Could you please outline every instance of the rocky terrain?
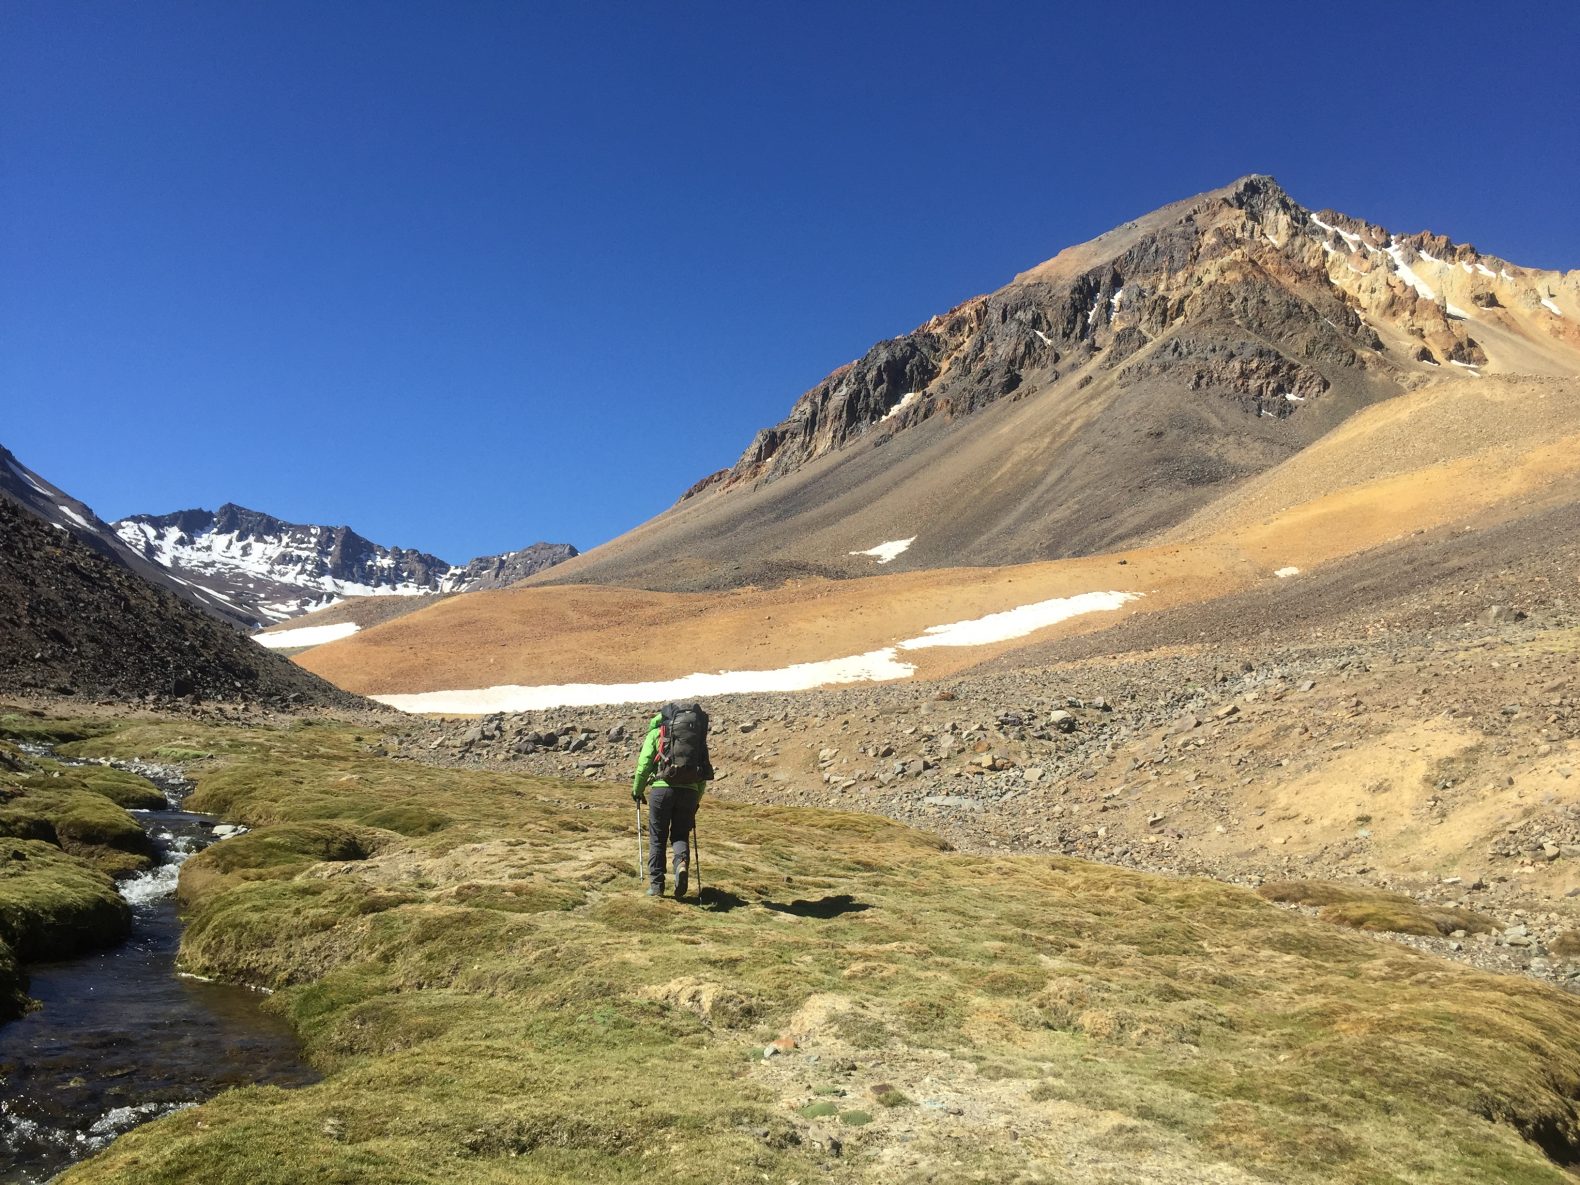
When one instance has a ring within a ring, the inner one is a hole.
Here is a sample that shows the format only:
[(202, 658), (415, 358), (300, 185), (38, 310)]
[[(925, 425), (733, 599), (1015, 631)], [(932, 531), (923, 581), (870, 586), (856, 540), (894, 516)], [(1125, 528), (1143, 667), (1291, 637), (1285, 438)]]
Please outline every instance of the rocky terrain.
[(140, 557), (196, 589), (204, 590), (238, 607), (259, 625), (285, 621), (347, 597), (412, 596), (502, 587), (578, 554), (572, 545), (540, 543), (502, 555), (479, 557), (460, 567), (415, 550), (377, 545), (345, 526), (333, 527), (288, 523), (273, 516), (228, 503), (213, 511), (194, 509), (162, 515), (134, 515), (113, 524), (117, 538)]
[(911, 540), (887, 571), (1025, 562), (1118, 549), (1176, 524), (1238, 482), (1299, 452), (1357, 411), (1433, 375), (1575, 375), (1580, 367), (1580, 274), (1527, 270), (1432, 234), (1402, 236), (1332, 211), (1313, 213), (1292, 200), (1271, 178), (1254, 176), (1130, 222), (871, 350), (800, 397), (784, 421), (759, 433), (735, 465), (693, 485), (675, 510), (539, 578), (680, 590), (765, 585), (808, 576), (847, 577), (875, 570), (868, 551), (887, 541)]
[(251, 616), (220, 594), (183, 581), (166, 569), (125, 544), (111, 527), (88, 507), (21, 463), (12, 453), (0, 446), (0, 501), (7, 501), (72, 537), (112, 562), (219, 619), (244, 628), (253, 625)]
[(443, 591), (467, 592), (508, 587), (578, 555), (578, 549), (572, 545), (537, 542), (525, 548), (497, 555), (478, 557), (461, 566), (452, 569), (443, 582)]
[(92, 547), (0, 497), (0, 683), (9, 695), (30, 690), (60, 696), (158, 702), (191, 699), (357, 707), (364, 703), (251, 642), (241, 631), (208, 615)]

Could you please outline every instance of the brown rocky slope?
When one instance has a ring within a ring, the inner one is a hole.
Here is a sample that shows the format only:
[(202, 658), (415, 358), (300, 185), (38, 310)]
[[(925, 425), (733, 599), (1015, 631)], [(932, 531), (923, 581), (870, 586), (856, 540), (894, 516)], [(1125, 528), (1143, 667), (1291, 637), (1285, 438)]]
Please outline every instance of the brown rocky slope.
[(875, 559), (857, 554), (884, 541), (915, 538), (886, 570), (1015, 563), (1115, 550), (1175, 524), (1237, 482), (1299, 452), (1359, 409), (1431, 376), (1484, 374), (1572, 375), (1580, 371), (1580, 274), (1529, 271), (1431, 234), (1397, 238), (1379, 227), (1329, 211), (1314, 214), (1293, 201), (1271, 178), (1253, 176), (1126, 224), (867, 352), (800, 397), (783, 423), (761, 431), (735, 465), (695, 485), (675, 508), (624, 536), (535, 579), (535, 583), (589, 582), (677, 590), (763, 585), (802, 576), (846, 577), (874, 572)]

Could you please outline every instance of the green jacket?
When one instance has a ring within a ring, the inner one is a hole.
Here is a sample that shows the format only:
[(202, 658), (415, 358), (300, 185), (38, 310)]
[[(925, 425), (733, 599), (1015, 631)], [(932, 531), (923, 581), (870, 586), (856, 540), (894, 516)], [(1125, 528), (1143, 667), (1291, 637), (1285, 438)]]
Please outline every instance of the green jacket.
[(657, 753), (662, 715), (656, 713), (650, 720), (648, 731), (640, 753), (633, 781), (632, 798), (640, 800), (649, 787), (671, 787), (696, 790), (700, 794), (705, 791), (706, 782), (691, 784), (670, 783), (656, 776)]

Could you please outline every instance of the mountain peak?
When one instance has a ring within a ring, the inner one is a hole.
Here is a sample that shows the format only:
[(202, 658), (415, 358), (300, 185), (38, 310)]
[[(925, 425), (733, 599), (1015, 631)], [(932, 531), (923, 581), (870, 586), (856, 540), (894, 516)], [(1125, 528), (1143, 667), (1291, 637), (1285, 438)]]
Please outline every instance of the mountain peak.
[[(874, 542), (918, 536), (897, 568), (1013, 563), (1091, 553), (1132, 542), (1187, 515), (1222, 485), (1264, 471), (1367, 405), (1446, 374), (1474, 381), (1488, 371), (1565, 376), (1580, 372), (1580, 276), (1507, 266), (1434, 234), (1398, 235), (1359, 219), (1310, 213), (1267, 174), (1249, 173), (1224, 186), (1164, 206), (1063, 251), (994, 292), (969, 299), (837, 369), (795, 401), (783, 421), (761, 430), (729, 470), (692, 485), (672, 515), (592, 553), (560, 577), (660, 588), (690, 588), (694, 579), (730, 584), (775, 583), (791, 575), (863, 575)], [(715, 552), (717, 563), (682, 571), (665, 557)]]

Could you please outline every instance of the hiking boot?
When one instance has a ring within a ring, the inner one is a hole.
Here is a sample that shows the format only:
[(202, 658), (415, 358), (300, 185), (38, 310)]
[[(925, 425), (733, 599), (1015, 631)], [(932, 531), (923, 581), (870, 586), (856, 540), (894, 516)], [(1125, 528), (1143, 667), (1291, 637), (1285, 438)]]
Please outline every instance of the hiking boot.
[(679, 898), (685, 895), (688, 883), (688, 866), (681, 863), (675, 870), (674, 879), (674, 897)]
[(650, 897), (661, 897), (663, 894), (663, 886), (661, 882), (651, 882), (647, 889), (646, 895)]

